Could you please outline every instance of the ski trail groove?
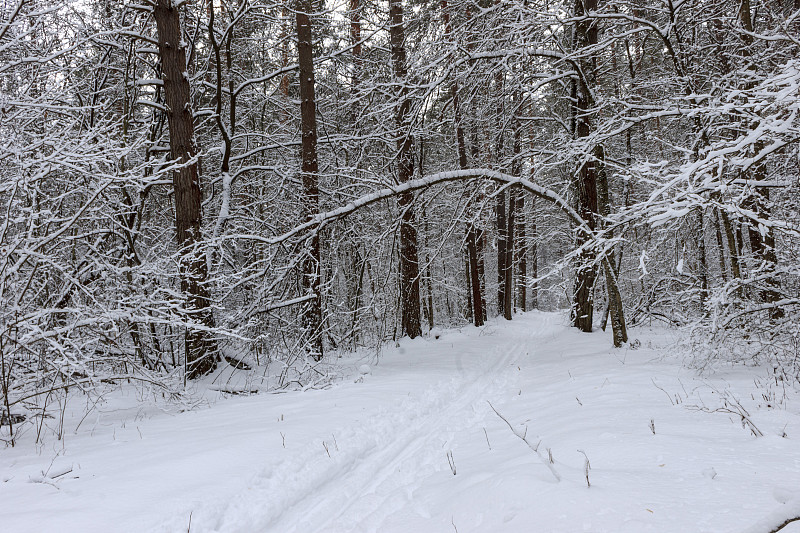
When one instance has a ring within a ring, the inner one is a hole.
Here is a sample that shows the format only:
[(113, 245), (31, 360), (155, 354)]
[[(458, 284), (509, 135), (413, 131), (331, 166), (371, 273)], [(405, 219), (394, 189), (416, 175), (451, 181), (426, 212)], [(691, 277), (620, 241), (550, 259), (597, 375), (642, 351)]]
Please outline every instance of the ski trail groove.
[[(201, 508), (195, 508), (192, 532), (245, 532), (304, 533), (339, 531), (376, 531), (387, 517), (411, 502), (413, 494), (432, 474), (444, 470), (450, 475), (446, 459), (447, 445), (457, 431), (480, 425), (491, 414), (485, 401), (507, 391), (517, 374), (517, 364), (553, 326), (552, 319), (546, 318), (531, 328), (504, 329), (504, 337), (479, 334), (457, 340), (445, 357), (455, 357), (452, 373), (422, 389), (415, 395), (380, 403), (341, 428), (334, 430), (335, 445), (327, 436), (306, 442), (299, 448), (291, 449), (283, 460), (274, 462), (253, 475), (247, 487), (235, 496), (204, 502)], [(401, 392), (403, 379), (414, 378), (413, 369), (403, 369), (398, 375)], [(448, 372), (446, 365), (436, 370)], [(174, 531), (166, 526), (159, 531)], [(375, 401), (369, 395), (364, 401)]]
[[(325, 497), (304, 513), (308, 517), (329, 517), (316, 526), (310, 522), (311, 531), (329, 531), (329, 525), (362, 502), (364, 496), (378, 496), (366, 500), (370, 505), (360, 511), (348, 521), (354, 527), (366, 514), (372, 515), (380, 509), (385, 516), (396, 510), (393, 505), (388, 508), (384, 505), (390, 496), (380, 497), (379, 489), (398, 476), (400, 486), (411, 487), (421, 468), (428, 467), (436, 461), (443, 468), (446, 448), (441, 445), (449, 440), (448, 434), (471, 424), (472, 420), (464, 420), (463, 414), (472, 412), (476, 403), (480, 403), (492, 386), (499, 384), (497, 379), (487, 384), (482, 374), (452, 391), (451, 398), (439, 409), (434, 409), (408, 429), (398, 433), (394, 442), (364, 458), (357, 464), (354, 471), (347, 474), (346, 480), (334, 479), (330, 481), (334, 499)], [(508, 351), (488, 372), (498, 378), (502, 371), (508, 369), (514, 354), (518, 355), (520, 348), (519, 344), (507, 347)], [(310, 531), (304, 526), (300, 526), (297, 531)], [(416, 467), (410, 473), (408, 466)], [(343, 506), (335, 500), (344, 500)]]
[(491, 362), (487, 367), (479, 368), (461, 381), (452, 379), (447, 390), (437, 394), (438, 384), (428, 388), (424, 398), (416, 405), (401, 406), (402, 411), (422, 412), (406, 429), (395, 432), (348, 463), (350, 468), (329, 477), (320, 485), (310, 484), (316, 498), (309, 506), (302, 499), (271, 522), (269, 529), (277, 532), (351, 530), (365, 526), (364, 521), (369, 521), (373, 529), (392, 513), (408, 503), (414, 490), (426, 475), (449, 467), (445, 466), (446, 444), (453, 432), (476, 425), (488, 415), (484, 400), (505, 389), (514, 365), (526, 351), (526, 346), (545, 328), (543, 323), (540, 328), (530, 331), (523, 339), (494, 346), (488, 356)]

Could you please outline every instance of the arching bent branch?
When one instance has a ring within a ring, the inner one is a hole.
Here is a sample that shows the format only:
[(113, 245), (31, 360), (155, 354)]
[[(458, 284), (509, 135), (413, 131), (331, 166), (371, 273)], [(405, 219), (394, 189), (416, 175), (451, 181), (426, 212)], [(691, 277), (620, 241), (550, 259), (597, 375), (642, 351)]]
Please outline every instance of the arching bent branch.
[(438, 184), (477, 179), (486, 179), (509, 185), (518, 185), (535, 196), (555, 205), (574, 222), (579, 230), (583, 232), (591, 239), (597, 239), (597, 233), (591, 230), (584, 219), (576, 212), (562, 196), (555, 192), (524, 179), (490, 169), (478, 168), (441, 172), (375, 191), (338, 208), (322, 213), (282, 234), (269, 238), (253, 235), (236, 235), (235, 238), (244, 238), (256, 240), (265, 244), (277, 244), (308, 231), (317, 230), (330, 222), (343, 218), (357, 210), (377, 202), (403, 193), (425, 189)]

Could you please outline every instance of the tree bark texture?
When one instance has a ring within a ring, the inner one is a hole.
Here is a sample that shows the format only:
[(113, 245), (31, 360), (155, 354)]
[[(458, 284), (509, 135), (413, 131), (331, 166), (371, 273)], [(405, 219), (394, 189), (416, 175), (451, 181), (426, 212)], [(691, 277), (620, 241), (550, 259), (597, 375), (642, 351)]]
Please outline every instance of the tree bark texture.
[(197, 327), (188, 326), (185, 333), (185, 356), (187, 377), (193, 379), (211, 372), (217, 367), (217, 348), (215, 339), (209, 330), (215, 326), (209, 300), (207, 265), (201, 249), (202, 198), (194, 142), (194, 127), (186, 60), (186, 48), (181, 29), (179, 9), (169, 0), (158, 0), (154, 8), (158, 37), (158, 48), (161, 61), (165, 103), (169, 129), (171, 159), (180, 165), (180, 169), (172, 171), (181, 287), (186, 300), (184, 310), (187, 316)]
[[(506, 291), (507, 249), (509, 245), (506, 211), (506, 196), (505, 191), (501, 189), (497, 195), (496, 204), (497, 254), (497, 279), (498, 283), (497, 306), (498, 314), (505, 316)], [(496, 95), (501, 98), (500, 110), (497, 116), (497, 133), (494, 158), (498, 169), (500, 169), (503, 162), (505, 141), (503, 116), (504, 112), (502, 101), (505, 77), (502, 71), (496, 74), (494, 82)], [(495, 4), (500, 3), (496, 0)]]
[[(625, 321), (623, 303), (618, 283), (618, 271), (615, 266), (613, 248), (603, 259), (603, 269), (607, 294), (608, 304), (607, 310), (611, 318), (614, 347), (621, 347), (623, 343), (628, 341), (627, 329)], [(595, 161), (596, 166), (598, 207), (603, 220), (611, 214), (611, 209), (608, 180), (605, 168), (605, 155), (603, 145), (598, 145), (595, 149)], [(613, 231), (608, 235), (613, 238)]]
[[(485, 255), (485, 251), (487, 247), (487, 234), (485, 230), (477, 225), (472, 225), (475, 229), (476, 249), (476, 255), (478, 270), (479, 289), (481, 296), (481, 307), (482, 321), (484, 322), (488, 319), (486, 294)], [(470, 125), (470, 153), (474, 161), (480, 156), (479, 136), (478, 131), (477, 122), (473, 121)], [(473, 100), (470, 107), (470, 116), (475, 116), (476, 112), (476, 108)], [(467, 6), (467, 18), (470, 18), (470, 10)]]
[(708, 265), (705, 240), (706, 230), (706, 219), (704, 210), (700, 209), (698, 215), (698, 231), (696, 235), (698, 251), (698, 275), (700, 282), (700, 304), (701, 312), (704, 308), (709, 295), (708, 288)]
[(513, 300), (514, 291), (513, 286), (513, 267), (514, 259), (513, 254), (515, 237), (514, 239), (515, 219), (516, 195), (521, 194), (512, 187), (509, 190), (509, 202), (507, 215), (506, 242), (505, 257), (504, 266), (505, 266), (503, 287), (504, 291), (503, 315), (506, 320), (512, 320), (514, 303)]
[(737, 279), (741, 279), (741, 271), (739, 259), (740, 257), (740, 252), (735, 233), (730, 219), (723, 210), (718, 210), (718, 214), (722, 222), (726, 240), (728, 247), (732, 278)]
[[(399, 98), (395, 116), (398, 180), (401, 184), (413, 178), (413, 145), (411, 105), (408, 95), (405, 41), (402, 0), (389, 0), (391, 56), (395, 81), (400, 85)], [(401, 324), (403, 333), (412, 338), (421, 335), (420, 296), (417, 232), (414, 222), (413, 192), (406, 192), (398, 195), (398, 203), (401, 213), (399, 248), (400, 256), (400, 278)]]
[[(319, 201), (315, 88), (313, 56), (313, 36), (309, 13), (314, 9), (311, 0), (299, 0), (297, 5), (296, 22), (297, 26), (301, 124), (301, 163), (302, 185), (302, 204), (304, 220), (309, 220), (319, 213)], [(323, 356), (322, 329), (322, 301), (321, 297), (320, 240), (319, 233), (315, 231), (309, 238), (302, 263), (302, 285), (306, 294), (313, 294), (314, 298), (304, 303), (303, 310), (303, 335), (306, 351), (314, 360), (320, 360)]]
[[(574, 288), (572, 316), (573, 326), (585, 332), (591, 332), (593, 321), (593, 288), (597, 272), (594, 254), (585, 250), (578, 258)], [(597, 171), (595, 159), (587, 153), (581, 162), (576, 174), (575, 185), (579, 213), (592, 231), (596, 228), (597, 198)], [(589, 84), (593, 84), (595, 79), (594, 57), (578, 60), (583, 75), (575, 81), (574, 125), (576, 138), (580, 139), (588, 137), (591, 132), (591, 120), (590, 115), (593, 105)], [(598, 29), (595, 19), (582, 19), (575, 23), (575, 51), (598, 43)], [(575, 17), (580, 17), (597, 9), (597, 0), (576, 0), (575, 9)], [(579, 233), (577, 242), (579, 246), (586, 243), (587, 236)]]
[[(508, 193), (509, 199), (507, 215), (506, 238), (506, 252), (504, 276), (504, 294), (503, 315), (505, 319), (509, 320), (513, 319), (514, 299), (514, 269), (515, 261), (514, 252), (517, 247), (515, 235), (516, 223), (515, 219), (517, 203), (517, 197), (523, 194), (516, 187), (510, 187)], [(513, 133), (513, 158), (511, 164), (511, 174), (518, 177), (521, 173), (521, 167), (519, 159), (521, 148), (520, 144), (521, 126), (519, 120), (515, 115)], [(516, 93), (514, 100), (519, 103), (521, 96)]]
[[(773, 233), (768, 227), (762, 236), (760, 228), (755, 226), (751, 222), (748, 226), (748, 236), (755, 269), (766, 274), (774, 274), (777, 266), (777, 255), (775, 249), (775, 239)], [(743, 43), (742, 52), (743, 56), (750, 62), (754, 40), (752, 35), (754, 28), (750, 0), (742, 0), (739, 9), (739, 21), (743, 29), (742, 38)], [(766, 221), (770, 218), (769, 194), (767, 189), (762, 187), (756, 187), (744, 205), (745, 209), (754, 211), (759, 218)], [(767, 304), (779, 301), (781, 297), (778, 291), (778, 281), (775, 275), (770, 275), (764, 282), (765, 288), (760, 291), (760, 299)], [(743, 176), (755, 182), (760, 182), (766, 179), (766, 165), (765, 161), (759, 161), (752, 168), (749, 175)], [(770, 318), (777, 319), (784, 317), (784, 310), (778, 307), (770, 309)], [(763, 140), (759, 140), (754, 143), (752, 150), (754, 155), (758, 154), (766, 148)], [(753, 89), (755, 81), (747, 81), (745, 89)], [(749, 70), (753, 65), (748, 65)]]
[(537, 280), (538, 276), (538, 265), (539, 251), (537, 239), (538, 239), (537, 230), (538, 232), (535, 215), (535, 200), (532, 199), (532, 202), (529, 243), (530, 241), (530, 274), (533, 281), (531, 285), (530, 296), (530, 307), (533, 309), (539, 309), (539, 285)]
[(516, 280), (517, 308), (524, 312), (527, 310), (527, 264), (528, 244), (525, 209), (525, 197), (524, 193), (517, 194), (516, 215), (516, 244), (515, 249), (517, 281)]
[(505, 288), (506, 274), (507, 248), (507, 228), (506, 205), (506, 197), (505, 190), (502, 190), (497, 194), (495, 212), (496, 217), (497, 241), (497, 280), (498, 284), (497, 301), (497, 306), (498, 314), (505, 315), (505, 296), (506, 292)]

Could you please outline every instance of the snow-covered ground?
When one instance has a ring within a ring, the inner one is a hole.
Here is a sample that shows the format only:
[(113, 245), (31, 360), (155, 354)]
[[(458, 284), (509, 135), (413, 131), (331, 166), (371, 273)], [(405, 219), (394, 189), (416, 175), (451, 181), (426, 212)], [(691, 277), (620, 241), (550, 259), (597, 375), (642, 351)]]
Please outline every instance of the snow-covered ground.
[[(634, 329), (631, 335), (642, 343), (638, 349), (611, 349), (610, 333), (581, 334), (566, 326), (563, 315), (530, 312), (514, 319), (410, 341), (382, 352), (379, 361), (342, 358), (350, 376), (327, 389), (229, 398), (182, 414), (150, 409), (120, 410), (126, 399), (110, 400), (61, 441), (50, 438), (38, 449), (23, 441), (16, 448), (0, 450), (0, 530), (17, 533), (28, 532), (370, 532), (741, 532), (800, 510), (800, 397), (794, 388), (771, 385), (765, 369), (737, 367), (701, 379), (666, 350), (673, 340), (665, 330)], [(756, 438), (738, 415), (715, 410), (727, 406), (732, 411), (746, 407), (754, 426), (765, 435)], [(552, 455), (560, 482), (542, 461)], [(358, 367), (369, 363), (370, 373), (361, 375)], [(799, 532), (796, 522), (782, 531)]]

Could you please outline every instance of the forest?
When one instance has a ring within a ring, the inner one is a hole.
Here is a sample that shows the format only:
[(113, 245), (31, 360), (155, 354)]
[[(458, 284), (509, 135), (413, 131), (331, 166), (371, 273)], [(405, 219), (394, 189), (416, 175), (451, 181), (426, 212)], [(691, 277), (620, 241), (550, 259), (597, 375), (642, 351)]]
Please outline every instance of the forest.
[(34, 412), (44, 416), (70, 394), (94, 395), (122, 383), (139, 383), (173, 397), (220, 368), (271, 368), (273, 390), (313, 387), (340, 354), (453, 327), (480, 326), (497, 315), (509, 321), (529, 310), (569, 310), (569, 321), (581, 332), (610, 328), (614, 347), (628, 346), (628, 326), (657, 322), (679, 331), (699, 367), (721, 363), (765, 363), (790, 384), (800, 379), (800, 227), (798, 223), (800, 160), (800, 5), (797, 0), (409, 0), (325, 2), (310, 0), (115, 1), (5, 0), (0, 15), (0, 373), (4, 441), (14, 445), (14, 427)]
[(0, 522), (8, 531), (299, 532), (712, 532), (785, 533), (800, 531), (800, 448), (796, 444), (800, 399), (800, 0), (1, 0), (0, 5)]

